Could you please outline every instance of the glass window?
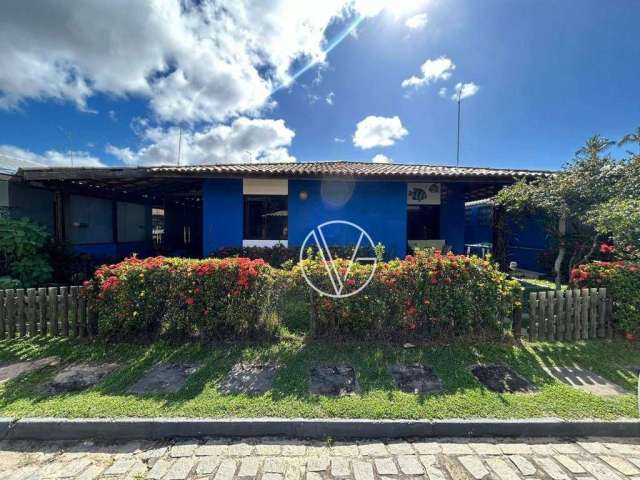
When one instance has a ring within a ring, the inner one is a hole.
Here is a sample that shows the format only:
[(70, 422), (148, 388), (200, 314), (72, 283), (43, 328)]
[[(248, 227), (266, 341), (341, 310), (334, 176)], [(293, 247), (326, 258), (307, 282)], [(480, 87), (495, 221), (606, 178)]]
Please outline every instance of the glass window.
[(408, 240), (429, 240), (440, 239), (439, 225), (440, 217), (440, 205), (408, 205), (408, 221), (407, 225), (408, 235)]
[(288, 203), (286, 195), (244, 195), (244, 233), (243, 238), (246, 240), (287, 240), (288, 236)]

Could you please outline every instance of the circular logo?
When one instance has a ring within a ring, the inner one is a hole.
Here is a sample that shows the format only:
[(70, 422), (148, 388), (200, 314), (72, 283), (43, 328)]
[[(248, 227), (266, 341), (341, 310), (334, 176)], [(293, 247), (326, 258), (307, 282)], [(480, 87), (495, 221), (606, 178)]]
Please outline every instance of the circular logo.
[[(368, 256), (367, 253), (375, 251), (375, 245), (370, 235), (362, 228), (354, 223), (342, 220), (333, 220), (321, 224), (309, 232), (302, 244), (299, 257), (302, 262), (308, 249), (317, 249), (317, 252), (325, 267), (326, 274), (329, 279), (332, 290), (328, 292), (326, 288), (315, 285), (305, 270), (304, 262), (302, 264), (302, 273), (308, 285), (321, 295), (333, 298), (346, 298), (361, 292), (369, 283), (373, 277), (377, 264), (376, 256)], [(344, 234), (346, 230), (352, 238), (357, 239), (353, 245), (353, 250), (349, 259), (346, 259), (346, 268), (339, 268), (330, 249), (327, 237), (331, 238), (332, 230), (340, 229)], [(357, 283), (349, 278), (354, 263), (372, 263), (372, 268), (365, 282)]]

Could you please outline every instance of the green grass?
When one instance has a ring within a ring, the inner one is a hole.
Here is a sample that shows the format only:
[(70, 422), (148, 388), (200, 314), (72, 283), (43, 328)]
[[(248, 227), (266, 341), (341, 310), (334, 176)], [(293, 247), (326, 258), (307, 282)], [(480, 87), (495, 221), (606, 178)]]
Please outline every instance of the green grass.
[[(300, 338), (292, 336), (278, 343), (258, 345), (238, 345), (234, 344), (174, 346), (162, 343), (147, 346), (90, 344), (68, 339), (41, 339), (0, 341), (0, 363), (58, 355), (67, 363), (82, 361), (116, 361), (120, 368), (94, 388), (80, 393), (48, 396), (37, 393), (37, 385), (51, 377), (56, 369), (49, 368), (28, 374), (0, 385), (0, 416), (117, 417), (131, 416), (238, 417), (270, 416), (293, 417), (392, 418), (516, 418), (554, 416), (565, 418), (594, 418), (609, 419), (638, 416), (636, 375), (623, 368), (629, 365), (640, 365), (640, 348), (629, 344), (600, 341), (568, 343), (532, 343), (521, 345), (496, 344), (417, 347), (413, 349), (385, 345), (304, 343)], [(185, 388), (176, 394), (139, 396), (126, 393), (127, 387), (134, 383), (150, 366), (161, 360), (195, 360), (203, 363), (204, 367), (190, 378)], [(273, 390), (261, 396), (222, 395), (216, 389), (228, 371), (239, 359), (248, 360), (272, 360), (281, 365)], [(307, 391), (309, 367), (326, 362), (349, 362), (355, 367), (361, 392), (351, 397), (329, 398), (312, 396)], [(558, 382), (545, 374), (541, 367), (573, 364), (591, 369), (627, 389), (629, 394), (619, 397), (601, 398), (581, 392)], [(418, 361), (431, 364), (444, 382), (445, 392), (427, 397), (402, 393), (394, 387), (386, 369), (389, 363)], [(484, 389), (469, 372), (468, 365), (478, 362), (497, 362), (509, 364), (540, 388), (535, 394), (497, 394)]]
[[(555, 290), (555, 282), (548, 280), (539, 279), (535, 279), (519, 278), (518, 280), (523, 288), (524, 288), (526, 293), (540, 291)], [(562, 284), (561, 287), (562, 290), (566, 290), (568, 286), (567, 284)]]

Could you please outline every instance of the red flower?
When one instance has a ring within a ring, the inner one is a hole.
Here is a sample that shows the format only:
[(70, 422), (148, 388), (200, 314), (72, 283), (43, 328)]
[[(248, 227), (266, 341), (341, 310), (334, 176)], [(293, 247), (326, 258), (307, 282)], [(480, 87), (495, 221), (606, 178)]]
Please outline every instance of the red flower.
[(103, 292), (105, 292), (113, 288), (117, 287), (117, 285), (121, 282), (118, 278), (114, 276), (110, 276), (102, 283), (101, 288)]
[(194, 303), (194, 299), (192, 297), (188, 297), (185, 301), (185, 304), (189, 305), (193, 305)]
[(605, 243), (602, 243), (600, 246), (600, 252), (604, 254), (607, 254), (614, 253), (616, 249), (614, 245), (609, 245)]

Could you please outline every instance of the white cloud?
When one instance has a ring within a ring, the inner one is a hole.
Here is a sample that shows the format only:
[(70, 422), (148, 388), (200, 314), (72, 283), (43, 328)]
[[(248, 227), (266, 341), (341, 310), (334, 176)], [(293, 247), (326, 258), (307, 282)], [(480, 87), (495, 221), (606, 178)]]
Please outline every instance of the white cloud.
[(401, 139), (409, 133), (403, 126), (398, 116), (390, 117), (368, 116), (357, 124), (355, 133), (353, 136), (353, 141), (354, 145), (362, 149), (367, 149), (375, 147), (393, 145), (395, 141)]
[(410, 17), (405, 20), (405, 26), (412, 30), (419, 30), (425, 27), (428, 22), (427, 15), (426, 13), (421, 13)]
[(447, 96), (447, 91), (448, 93), (447, 87), (441, 87), (438, 92), (438, 95), (443, 98), (446, 98)]
[(372, 163), (381, 163), (386, 164), (393, 163), (392, 159), (382, 154), (377, 154), (371, 159)]
[(326, 103), (330, 105), (334, 105), (334, 102), (335, 96), (334, 92), (329, 92), (325, 98)]
[(244, 115), (255, 115), (271, 105), (270, 95), (274, 88), (290, 81), (290, 67), (302, 60), (324, 61), (325, 30), (333, 20), (355, 13), (374, 16), (380, 9), (363, 0), (326, 0), (322, 2), (302, 2), (298, 0), (275, 0), (268, 2), (245, 0), (205, 0), (194, 2), (175, 0), (127, 0), (67, 2), (44, 0), (38, 2), (37, 13), (18, 2), (0, 2), (0, 109), (18, 108), (27, 99), (69, 101), (86, 110), (90, 98), (97, 93), (125, 96), (134, 95), (148, 99), (152, 110), (159, 119), (172, 122), (218, 122)]
[(427, 85), (436, 81), (449, 79), (456, 67), (450, 58), (443, 56), (435, 59), (427, 59), (421, 67), (421, 76), (412, 76), (401, 83), (402, 88), (418, 88), (424, 85)]
[(334, 142), (337, 143), (345, 143), (345, 139), (340, 137), (334, 137)]
[(10, 166), (11, 165), (17, 168), (26, 167), (48, 166), (55, 167), (68, 167), (72, 166), (97, 167), (104, 166), (101, 160), (84, 151), (68, 151), (62, 152), (54, 150), (49, 150), (40, 155), (34, 152), (11, 145), (0, 145), (0, 165)]
[[(181, 164), (244, 163), (258, 163), (293, 162), (297, 160), (290, 155), (287, 149), (296, 133), (287, 127), (283, 120), (240, 118), (227, 125), (208, 126), (200, 130), (182, 131)], [(121, 148), (111, 145), (107, 146), (107, 152), (128, 165), (144, 165), (177, 164), (177, 158), (179, 135), (178, 127), (167, 128), (149, 127), (143, 133), (143, 145), (140, 149)]]
[(467, 83), (457, 83), (454, 89), (454, 93), (451, 97), (452, 100), (457, 101), (459, 98), (464, 99), (470, 97), (474, 95), (479, 91), (480, 87), (472, 82)]

